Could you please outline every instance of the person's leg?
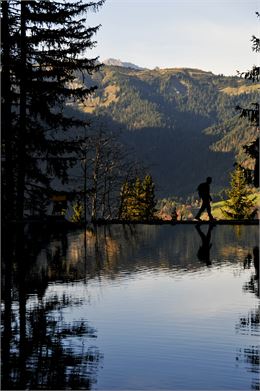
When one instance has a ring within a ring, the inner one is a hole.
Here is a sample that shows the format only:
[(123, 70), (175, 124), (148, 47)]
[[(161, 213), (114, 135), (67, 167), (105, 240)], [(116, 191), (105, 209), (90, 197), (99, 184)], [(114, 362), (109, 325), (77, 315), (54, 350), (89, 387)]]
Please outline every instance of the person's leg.
[(206, 207), (207, 212), (210, 220), (213, 220), (214, 218), (211, 212), (211, 207), (210, 202), (207, 202)]
[(195, 219), (199, 219), (201, 215), (206, 208), (206, 205), (204, 200), (203, 199), (201, 207), (198, 212), (196, 216), (195, 215)]

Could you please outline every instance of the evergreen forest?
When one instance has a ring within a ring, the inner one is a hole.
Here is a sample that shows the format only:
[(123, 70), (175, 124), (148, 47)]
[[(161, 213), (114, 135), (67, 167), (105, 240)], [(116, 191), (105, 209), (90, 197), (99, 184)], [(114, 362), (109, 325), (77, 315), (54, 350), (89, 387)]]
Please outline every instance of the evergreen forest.
[(137, 69), (121, 66), (104, 65), (100, 71), (86, 79), (88, 83), (93, 82), (99, 87), (85, 104), (73, 105), (79, 116), (84, 115), (88, 118), (102, 118), (105, 123), (120, 135), (120, 139), (127, 148), (131, 148), (132, 153), (148, 167), (157, 186), (157, 191), (160, 197), (167, 197), (175, 195), (185, 198), (195, 192), (198, 184), (210, 174), (213, 178), (212, 186), (216, 194), (227, 187), (229, 182), (229, 174), (233, 169), (233, 164), (236, 162), (253, 171), (254, 162), (245, 151), (243, 147), (256, 139), (256, 127), (245, 118), (241, 118), (240, 114), (236, 109), (239, 105), (249, 107), (253, 102), (257, 102), (259, 91), (259, 83), (235, 76), (229, 77), (195, 69), (176, 68), (168, 69)]

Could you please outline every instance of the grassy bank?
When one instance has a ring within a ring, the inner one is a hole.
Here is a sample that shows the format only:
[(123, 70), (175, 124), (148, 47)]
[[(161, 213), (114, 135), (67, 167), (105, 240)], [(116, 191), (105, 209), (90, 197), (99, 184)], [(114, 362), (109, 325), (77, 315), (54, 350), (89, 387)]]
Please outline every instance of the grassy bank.
[[(213, 203), (212, 204), (212, 213), (215, 218), (220, 219), (226, 219), (222, 211), (223, 208), (225, 208), (225, 201), (221, 201)], [(254, 193), (249, 196), (250, 199), (252, 199), (255, 197), (256, 197), (255, 204), (256, 204), (256, 208), (258, 208), (258, 213), (259, 215), (260, 205), (260, 193)]]

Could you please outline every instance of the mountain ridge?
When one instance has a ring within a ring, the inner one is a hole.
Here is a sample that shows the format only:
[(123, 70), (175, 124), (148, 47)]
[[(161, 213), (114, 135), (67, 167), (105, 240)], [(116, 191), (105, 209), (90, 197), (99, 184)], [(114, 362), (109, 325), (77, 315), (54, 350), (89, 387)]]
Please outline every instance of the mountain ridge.
[[(96, 94), (90, 99), (78, 107), (79, 111), (87, 114), (91, 117), (102, 117), (107, 119), (111, 127), (120, 129), (123, 141), (135, 149), (137, 156), (151, 165), (151, 172), (162, 196), (179, 195), (185, 196), (194, 192), (198, 183), (204, 180), (206, 176), (214, 176), (213, 190), (217, 192), (227, 186), (229, 181), (229, 173), (233, 168), (233, 164), (239, 147), (254, 137), (254, 133), (245, 121), (242, 125), (234, 108), (238, 105), (248, 105), (257, 98), (257, 88), (243, 79), (233, 76), (215, 75), (211, 72), (191, 68), (137, 69), (109, 65), (105, 65), (100, 71), (92, 76), (86, 75), (86, 84), (96, 84), (98, 88)], [(231, 148), (222, 147), (222, 142), (230, 143), (232, 139)]]
[(138, 69), (141, 70), (146, 69), (130, 62), (121, 61), (120, 59), (108, 58), (103, 60), (102, 63), (109, 66), (118, 66), (122, 67), (135, 69), (138, 70)]

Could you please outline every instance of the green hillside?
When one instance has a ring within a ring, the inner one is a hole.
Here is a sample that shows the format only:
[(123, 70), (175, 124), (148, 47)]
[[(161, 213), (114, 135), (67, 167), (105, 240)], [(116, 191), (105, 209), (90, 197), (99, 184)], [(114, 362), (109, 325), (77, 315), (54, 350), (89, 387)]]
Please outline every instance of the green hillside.
[(238, 105), (247, 106), (252, 102), (257, 100), (258, 87), (236, 77), (227, 77), (196, 69), (173, 68), (167, 69), (142, 70), (126, 68), (117, 66), (104, 66), (100, 72), (92, 76), (86, 75), (86, 83), (95, 83), (98, 87), (96, 94), (76, 108), (82, 112), (86, 113), (92, 117), (101, 116), (112, 127), (121, 131), (123, 141), (134, 149), (137, 156), (150, 166), (150, 171), (154, 178), (159, 194), (163, 196), (178, 195), (185, 196), (194, 192), (198, 183), (210, 175), (214, 180), (212, 185), (214, 193), (226, 186), (229, 180), (229, 173), (232, 169), (235, 157), (240, 151), (240, 146), (255, 138), (255, 131), (239, 119), (234, 107)]

